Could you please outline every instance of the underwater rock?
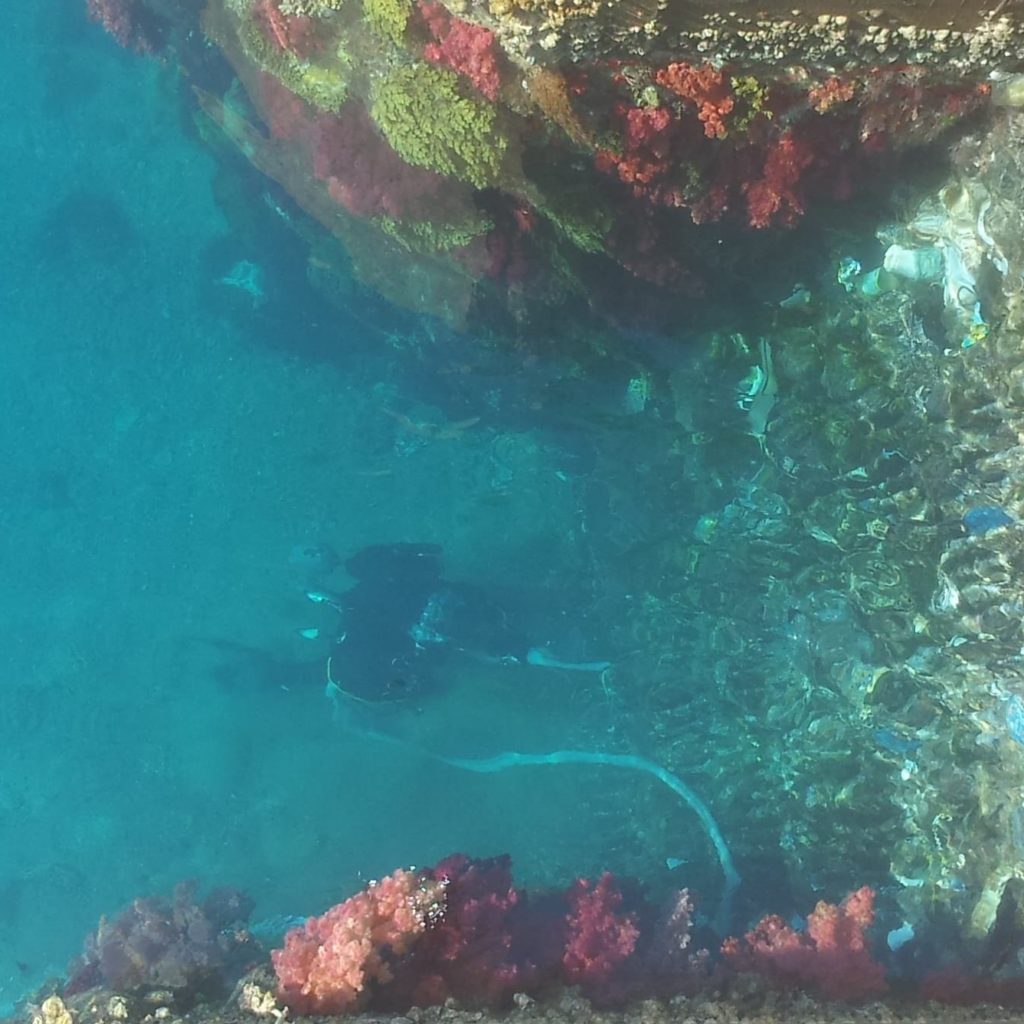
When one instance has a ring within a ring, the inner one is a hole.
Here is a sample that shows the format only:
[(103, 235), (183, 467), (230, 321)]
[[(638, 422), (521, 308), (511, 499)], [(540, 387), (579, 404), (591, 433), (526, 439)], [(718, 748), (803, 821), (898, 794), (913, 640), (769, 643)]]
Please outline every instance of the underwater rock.
[[(1014, 9), (994, 20), (972, 3), (938, 15), (904, 4), (884, 10), (856, 10), (845, 2), (802, 12), (772, 0), (756, 11), (668, 2), (505, 0), (450, 2), (367, 0), (361, 4), (305, 0), (211, 0), (196, 21), (195, 4), (170, 5), (164, 0), (86, 0), (116, 39), (131, 42), (123, 22), (152, 14), (167, 24), (167, 53), (191, 74), (205, 132), (213, 129), (345, 248), (357, 277), (394, 301), (462, 326), (472, 317), (493, 330), (495, 308), (517, 323), (581, 297), (616, 320), (649, 317), (655, 295), (668, 323), (695, 319), (707, 310), (689, 300), (711, 294), (727, 298), (777, 260), (794, 260), (787, 244), (764, 229), (795, 226), (811, 211), (889, 179), (898, 154), (940, 140), (990, 103), (990, 71), (1015, 70), (1024, 32)], [(243, 260), (220, 279), (256, 310), (267, 300), (258, 267)], [(238, 77), (228, 92), (210, 80), (208, 44), (219, 49)], [(309, 231), (281, 207), (282, 221), (308, 243)], [(807, 289), (782, 306), (807, 311)], [(713, 236), (700, 226), (721, 220), (727, 229)], [(743, 240), (752, 228), (763, 236), (749, 250)], [(1008, 77), (999, 95), (1014, 95)]]

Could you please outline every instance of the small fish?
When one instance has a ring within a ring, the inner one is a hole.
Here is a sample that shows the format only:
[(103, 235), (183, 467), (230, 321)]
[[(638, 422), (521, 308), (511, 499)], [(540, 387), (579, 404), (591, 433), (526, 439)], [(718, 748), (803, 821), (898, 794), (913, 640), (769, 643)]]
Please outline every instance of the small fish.
[(314, 627), (306, 627), (297, 630), (298, 635), (304, 639), (309, 640), (315, 640), (319, 638), (321, 634), (320, 628)]
[(665, 866), (670, 871), (678, 869), (688, 863), (688, 860), (675, 857), (667, 857), (665, 860)]
[(759, 382), (760, 386), (756, 394), (751, 396), (750, 404), (747, 408), (748, 433), (757, 439), (764, 450), (769, 420), (777, 400), (778, 392), (778, 385), (774, 370), (772, 351), (767, 339), (762, 338), (760, 342), (761, 365), (762, 375)]
[(885, 727), (880, 727), (872, 733), (873, 739), (884, 749), (900, 755), (913, 754), (921, 746), (918, 741), (903, 737), (894, 731)]
[(316, 604), (325, 604), (339, 611), (343, 611), (342, 599), (340, 595), (333, 592), (324, 590), (313, 589), (305, 591), (305, 595), (307, 599)]
[(816, 526), (811, 526), (808, 530), (809, 535), (819, 542), (840, 548), (841, 546), (836, 538), (822, 529)]
[(792, 292), (789, 296), (778, 303), (780, 308), (788, 311), (805, 309), (811, 305), (813, 300), (810, 290), (802, 284), (796, 284)]

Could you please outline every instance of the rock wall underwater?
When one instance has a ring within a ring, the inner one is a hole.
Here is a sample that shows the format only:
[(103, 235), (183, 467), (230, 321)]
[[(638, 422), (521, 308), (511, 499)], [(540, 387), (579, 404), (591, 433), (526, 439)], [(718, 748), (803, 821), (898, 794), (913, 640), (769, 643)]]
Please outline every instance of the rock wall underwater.
[[(892, 4), (867, 11), (848, 3), (814, 4), (797, 12), (780, 3), (720, 5), (644, 0), (496, 0), (445, 4), (425, 0), (89, 0), (90, 11), (123, 43), (141, 50), (165, 51), (189, 69), (201, 108), (238, 150), (343, 245), (360, 279), (400, 305), (441, 316), (456, 325), (494, 321), (499, 310), (518, 323), (574, 302), (619, 319), (640, 318), (651, 304), (667, 306), (665, 316), (683, 320), (784, 253), (784, 243), (746, 230), (796, 225), (808, 211), (891, 183), (908, 153), (942, 139), (989, 104), (991, 71), (1010, 67), (1024, 44), (1020, 26), (1008, 11), (983, 11), (976, 6)], [(203, 39), (215, 44), (237, 74), (237, 86), (209, 72)], [(726, 255), (714, 251), (724, 236)]]

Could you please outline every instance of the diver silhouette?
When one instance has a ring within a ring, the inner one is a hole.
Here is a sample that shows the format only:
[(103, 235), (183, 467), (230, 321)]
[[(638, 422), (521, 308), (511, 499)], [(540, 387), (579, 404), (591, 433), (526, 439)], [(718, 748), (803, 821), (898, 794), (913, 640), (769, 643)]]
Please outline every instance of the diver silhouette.
[(442, 549), (436, 544), (396, 543), (370, 545), (347, 559), (345, 569), (357, 582), (340, 595), (320, 590), (306, 591), (310, 600), (329, 605), (339, 613), (339, 627), (332, 644), (327, 673), (329, 684), (362, 701), (401, 700), (437, 689), (442, 665), (455, 653), (493, 664), (528, 665), (601, 672), (609, 662), (563, 662), (539, 647), (531, 647), (512, 613), (479, 587), (466, 583), (443, 579)]

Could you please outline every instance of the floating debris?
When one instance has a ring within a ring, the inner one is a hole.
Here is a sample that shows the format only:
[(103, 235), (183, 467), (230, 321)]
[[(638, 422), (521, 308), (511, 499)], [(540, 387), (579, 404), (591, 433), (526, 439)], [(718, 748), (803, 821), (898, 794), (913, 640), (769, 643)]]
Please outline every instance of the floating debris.
[(249, 296), (254, 309), (260, 308), (266, 302), (265, 275), (261, 266), (249, 260), (241, 260), (233, 265), (227, 274), (219, 279), (218, 283), (238, 290)]
[(981, 536), (993, 530), (1014, 524), (1015, 520), (998, 506), (979, 506), (969, 510), (963, 517), (963, 523), (969, 534), (973, 536)]

